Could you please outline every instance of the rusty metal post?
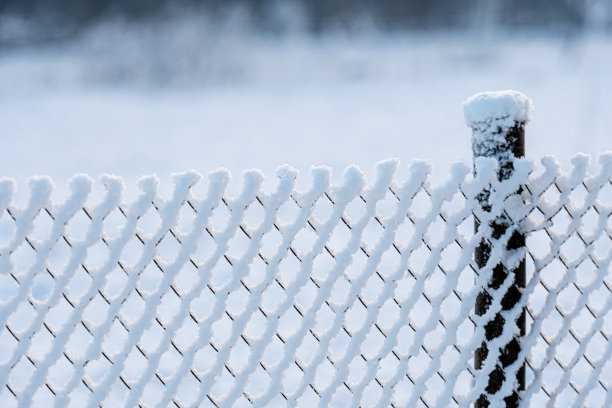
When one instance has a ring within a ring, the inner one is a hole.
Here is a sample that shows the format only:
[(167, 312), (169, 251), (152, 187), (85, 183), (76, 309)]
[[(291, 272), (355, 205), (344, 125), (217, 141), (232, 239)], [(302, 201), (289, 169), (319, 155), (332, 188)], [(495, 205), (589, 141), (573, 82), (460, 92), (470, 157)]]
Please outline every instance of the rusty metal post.
[[(498, 162), (498, 180), (502, 181), (511, 177), (514, 170), (513, 160), (525, 156), (525, 125), (530, 119), (532, 105), (530, 100), (521, 93), (515, 91), (482, 92), (468, 99), (464, 104), (464, 114), (467, 125), (472, 128), (472, 145), (474, 161), (479, 157), (495, 158)], [(478, 295), (475, 307), (476, 314), (480, 316), (485, 314), (492, 302), (491, 292), (499, 288), (506, 279), (512, 279), (512, 283), (501, 300), (502, 310), (511, 310), (520, 301), (526, 282), (525, 259), (523, 258), (517, 267), (509, 269), (501, 262), (494, 267), (486, 285)], [(519, 335), (514, 337), (501, 348), (500, 355), (494, 370), (480, 375), (488, 375), (488, 383), (483, 394), (475, 401), (475, 408), (485, 408), (490, 407), (489, 397), (497, 393), (501, 388), (507, 377), (505, 369), (517, 360), (521, 349), (521, 340), (525, 336), (526, 312), (524, 308), (515, 323), (518, 327)], [(480, 242), (475, 252), (475, 261), (478, 268), (483, 268), (488, 261), (493, 244), (504, 235), (512, 222), (505, 213), (491, 221), (492, 235)], [(475, 370), (481, 370), (489, 352), (487, 343), (502, 335), (505, 326), (514, 322), (507, 322), (501, 314), (497, 313), (492, 320), (485, 323), (485, 338), (475, 353)], [(519, 406), (521, 391), (525, 390), (525, 363), (516, 373), (517, 381), (512, 393), (504, 399), (506, 408), (514, 408)], [(511, 251), (525, 246), (525, 236), (516, 230), (507, 243), (506, 250)], [(479, 196), (480, 206), (486, 212), (492, 211), (489, 201), (490, 190), (485, 190)], [(477, 231), (479, 226), (476, 220), (475, 225)]]

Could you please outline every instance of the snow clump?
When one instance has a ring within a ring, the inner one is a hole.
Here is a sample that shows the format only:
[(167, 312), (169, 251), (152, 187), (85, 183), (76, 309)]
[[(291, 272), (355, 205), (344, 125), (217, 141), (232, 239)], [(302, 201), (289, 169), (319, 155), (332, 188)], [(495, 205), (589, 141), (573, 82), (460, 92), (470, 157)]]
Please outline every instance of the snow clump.
[(511, 127), (517, 122), (527, 123), (532, 118), (531, 114), (533, 107), (532, 101), (520, 92), (512, 90), (505, 90), (501, 91), (496, 91), (482, 92), (474, 95), (467, 99), (463, 104), (464, 120), (469, 127), (476, 128), (495, 121), (497, 125), (502, 125), (507, 128)]

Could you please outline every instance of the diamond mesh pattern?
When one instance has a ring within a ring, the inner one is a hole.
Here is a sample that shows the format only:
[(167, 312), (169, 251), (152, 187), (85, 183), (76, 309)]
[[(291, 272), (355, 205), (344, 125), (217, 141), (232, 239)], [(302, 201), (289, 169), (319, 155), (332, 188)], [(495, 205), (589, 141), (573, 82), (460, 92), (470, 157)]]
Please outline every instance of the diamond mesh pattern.
[[(396, 161), (380, 162), (374, 182), (368, 185), (358, 168), (347, 168), (342, 183), (332, 186), (328, 168), (314, 168), (308, 191), (295, 189), (296, 171), (282, 166), (272, 192), (262, 188), (263, 175), (248, 171), (237, 195), (228, 194), (229, 174), (221, 170), (210, 174), (206, 183), (195, 173), (176, 174), (173, 195), (164, 200), (153, 177), (142, 178), (138, 198), (126, 203), (121, 179), (105, 176), (101, 181), (107, 191), (98, 198), (88, 177), (73, 177), (68, 198), (59, 204), (51, 200), (52, 184), (46, 177), (30, 180), (30, 198), (22, 209), (14, 203), (14, 181), (0, 181), (0, 406), (297, 407), (468, 407), (485, 391), (487, 374), (493, 370), (504, 342), (517, 331), (509, 324), (502, 336), (487, 343), (490, 355), (479, 370), (474, 369), (474, 353), (484, 340), (484, 325), (501, 310), (503, 294), (512, 283), (509, 279), (490, 293), (493, 301), (485, 315), (474, 314), (474, 305), (498, 261), (510, 265), (527, 257), (527, 284), (520, 304), (502, 312), (509, 322), (527, 310), (527, 329), (519, 361), (505, 369), (512, 374), (526, 364), (526, 390), (521, 392), (523, 406), (607, 407), (612, 404), (611, 312), (612, 208), (611, 156), (601, 156), (601, 172), (589, 176), (586, 157), (577, 157), (566, 174), (553, 159), (545, 158), (537, 170), (528, 161), (517, 162), (514, 177), (499, 183), (491, 163), (473, 177), (466, 165), (453, 166), (449, 180), (439, 187), (431, 184), (428, 164), (413, 163), (407, 180), (395, 179)], [(478, 270), (472, 256), (480, 240), (489, 239), (493, 249), (488, 265)], [(501, 238), (492, 240), (489, 222), (503, 214), (515, 222)], [(528, 234), (527, 250), (510, 253), (504, 249), (515, 230)], [(491, 189), (492, 210), (483, 212), (476, 197), (485, 189)], [(512, 380), (489, 399), (499, 402), (512, 392)], [(208, 189), (201, 197), (194, 192), (201, 182)]]

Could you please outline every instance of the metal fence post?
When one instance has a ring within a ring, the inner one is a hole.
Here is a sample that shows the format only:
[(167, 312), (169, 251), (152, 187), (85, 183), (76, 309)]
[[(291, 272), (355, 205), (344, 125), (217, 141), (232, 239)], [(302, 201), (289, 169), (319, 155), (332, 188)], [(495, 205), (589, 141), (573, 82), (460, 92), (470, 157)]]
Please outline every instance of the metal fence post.
[[(464, 114), (467, 125), (472, 128), (472, 145), (474, 161), (479, 157), (490, 157), (498, 160), (498, 177), (500, 181), (510, 178), (514, 171), (513, 160), (525, 156), (525, 125), (530, 119), (532, 103), (527, 97), (517, 91), (499, 91), (476, 94), (464, 102)], [(475, 307), (476, 315), (484, 315), (492, 301), (490, 291), (499, 288), (508, 277), (514, 281), (501, 300), (502, 310), (510, 310), (520, 301), (526, 280), (525, 262), (524, 258), (516, 268), (509, 270), (501, 262), (495, 266), (485, 288), (478, 295)], [(521, 340), (525, 335), (525, 309), (516, 321), (520, 333), (503, 346), (495, 368), (490, 372), (481, 375), (488, 375), (488, 385), (475, 403), (475, 408), (485, 408), (490, 406), (489, 396), (498, 392), (506, 380), (505, 368), (516, 361), (521, 349)], [(492, 244), (505, 233), (512, 222), (504, 213), (491, 223), (492, 235), (481, 241), (475, 252), (475, 261), (478, 268), (484, 268), (489, 258)], [(498, 313), (485, 324), (485, 338), (475, 353), (475, 369), (480, 370), (488, 354), (487, 343), (500, 336), (506, 323), (502, 314)], [(525, 368), (524, 363), (516, 374), (517, 381), (512, 393), (504, 399), (505, 407), (519, 407), (520, 391), (525, 390)], [(515, 232), (507, 243), (507, 250), (518, 249), (525, 246), (525, 235)], [(490, 211), (489, 191), (483, 191), (478, 198), (483, 211)], [(478, 220), (474, 228), (478, 229)]]

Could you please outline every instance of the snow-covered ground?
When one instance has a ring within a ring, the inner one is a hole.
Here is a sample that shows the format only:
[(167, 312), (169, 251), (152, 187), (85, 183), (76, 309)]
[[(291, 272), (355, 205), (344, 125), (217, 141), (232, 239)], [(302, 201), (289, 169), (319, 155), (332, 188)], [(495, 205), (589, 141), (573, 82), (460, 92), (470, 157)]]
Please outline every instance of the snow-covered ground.
[(534, 118), (527, 128), (527, 151), (530, 158), (552, 153), (565, 161), (576, 152), (595, 153), (612, 148), (612, 132), (606, 122), (612, 115), (612, 38), (587, 36), (565, 40), (553, 36), (472, 34), (332, 34), (315, 37), (300, 35), (272, 38), (240, 32), (204, 34), (184, 28), (164, 28), (159, 32), (103, 26), (74, 43), (1, 52), (0, 57), (0, 174), (23, 180), (34, 174), (49, 174), (61, 184), (77, 171), (95, 176), (106, 171), (124, 176), (132, 183), (140, 174), (155, 173), (166, 179), (170, 172), (194, 169), (204, 173), (224, 165), (237, 175), (245, 168), (257, 167), (269, 174), (280, 164), (288, 163), (305, 172), (312, 164), (327, 164), (337, 171), (355, 162), (371, 175), (376, 161), (395, 156), (405, 163), (416, 157), (432, 160), (437, 174), (444, 175), (453, 160), (471, 161), (470, 132), (463, 121), (461, 103), (469, 96), (482, 90), (517, 89), (534, 100)]

